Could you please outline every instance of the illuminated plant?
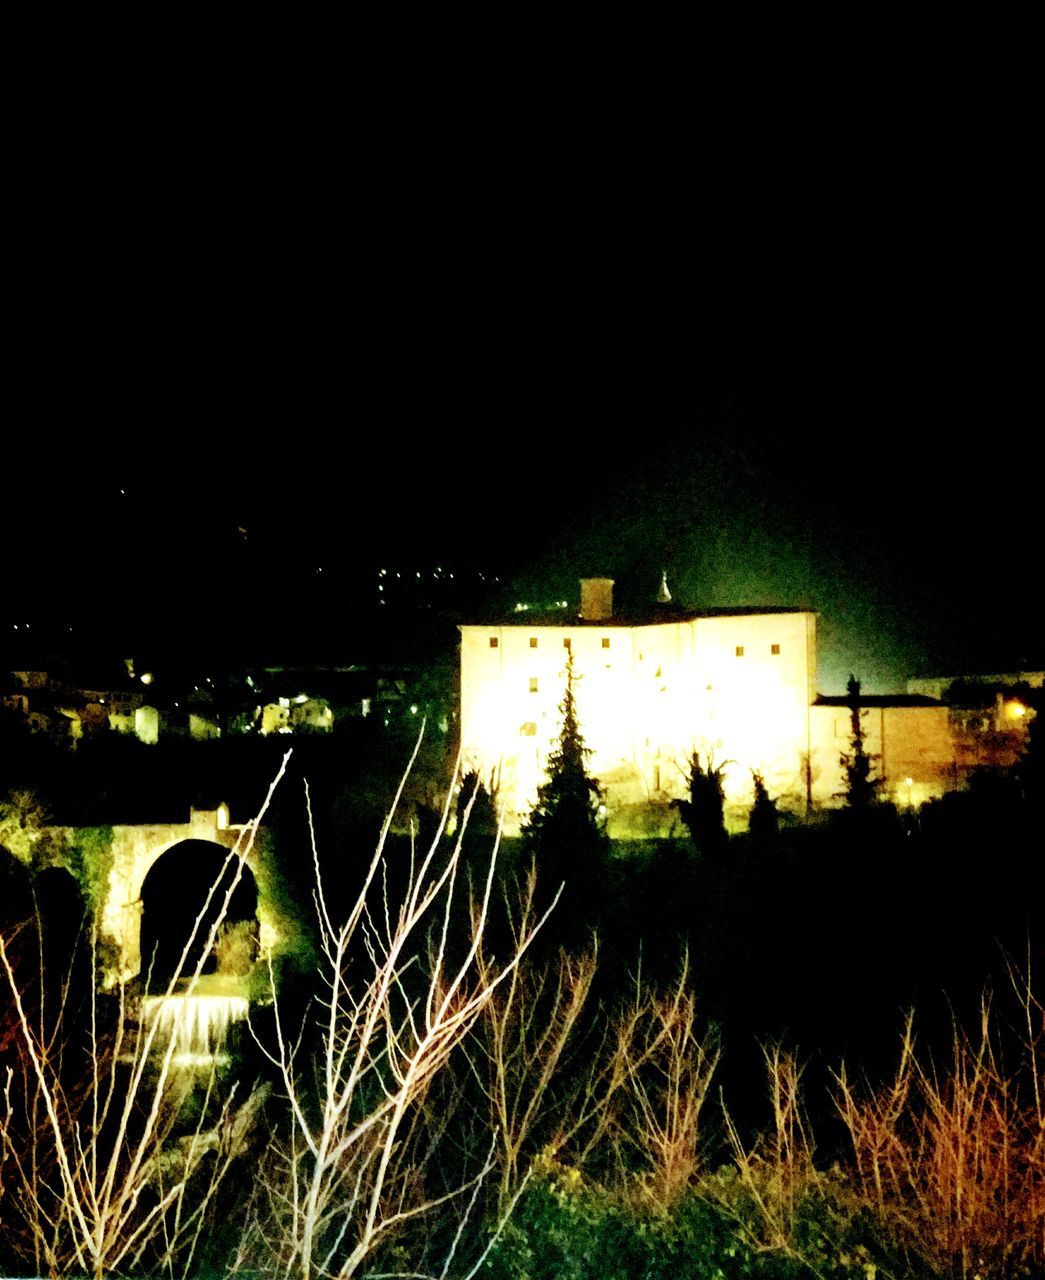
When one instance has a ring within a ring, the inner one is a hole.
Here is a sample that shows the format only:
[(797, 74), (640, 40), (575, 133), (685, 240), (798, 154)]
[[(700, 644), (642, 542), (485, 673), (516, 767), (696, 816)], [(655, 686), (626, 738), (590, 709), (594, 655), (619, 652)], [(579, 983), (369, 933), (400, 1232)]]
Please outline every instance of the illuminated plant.
[[(477, 1025), (471, 1062), (486, 1109), (483, 1120), (495, 1137), (499, 1204), (510, 1205), (534, 1167), (561, 1161), (578, 1170), (591, 1164), (608, 1173), (615, 1168), (627, 1185), (640, 1170), (644, 1201), (667, 1210), (689, 1184), (699, 1165), (699, 1117), (718, 1058), (716, 1038), (701, 1041), (696, 1032), (695, 1004), (685, 964), (675, 986), (665, 995), (647, 991), (638, 981), (630, 998), (614, 1012), (588, 1006), (597, 966), (597, 947), (576, 956), (563, 949), (546, 961), (515, 968), (493, 992)], [(534, 876), (531, 872), (513, 928), (514, 950), (522, 944), (532, 928)], [(493, 978), (494, 970), (481, 954), (480, 965)]]
[(723, 1195), (719, 1201), (732, 1220), (738, 1238), (756, 1251), (772, 1250), (797, 1259), (803, 1254), (796, 1235), (800, 1210), (806, 1200), (819, 1195), (825, 1180), (813, 1163), (814, 1146), (811, 1130), (803, 1108), (801, 1093), (802, 1067), (792, 1055), (775, 1046), (764, 1051), (774, 1126), (752, 1145), (746, 1145), (728, 1112), (723, 1108), (725, 1125), (741, 1196)]
[[(438, 1182), (432, 1154), (441, 1130), (425, 1108), (434, 1086), (502, 983), (513, 981), (521, 958), (542, 921), (530, 920), (512, 955), (496, 970), (480, 959), (497, 854), (496, 840), (479, 900), (470, 912), (460, 867), (461, 834), (449, 850), (442, 838), (451, 799), (449, 792), (436, 836), (426, 850), (412, 839), (408, 865), (397, 890), (386, 843), (409, 767), (386, 819), (359, 892), (343, 923), (330, 917), (313, 831), (312, 846), (324, 996), (303, 1027), (293, 1030), (273, 984), (275, 1014), (274, 1047), (261, 1045), (276, 1069), (290, 1112), (287, 1126), (273, 1138), (251, 1223), (234, 1267), (257, 1274), (351, 1277), (381, 1249), (392, 1251), (412, 1239), (411, 1273), (417, 1273), (425, 1244), (409, 1231), (433, 1209), (456, 1209), (460, 1222), (440, 1262), (444, 1276), (458, 1251), (468, 1252), (463, 1226), (491, 1161), (449, 1186)], [(313, 1032), (319, 1039), (311, 1054), (304, 1043)], [(462, 906), (465, 940), (455, 933)]]
[(669, 1213), (691, 1188), (702, 1164), (701, 1116), (720, 1056), (718, 1038), (714, 1030), (702, 1039), (697, 1031), (696, 1002), (688, 983), (688, 969), (685, 961), (675, 987), (665, 995), (653, 995), (646, 1004), (642, 1040), (631, 1039), (624, 1049), (629, 1082), (618, 1130), (632, 1158), (643, 1165), (641, 1184), (644, 1201), (661, 1214)]
[(1042, 1055), (1045, 1044), (1045, 1009), (1032, 995), (1029, 978), (1012, 975), (1026, 1020), (1023, 1071), (1018, 1075), (1007, 1072), (994, 1045), (988, 1004), (984, 1000), (978, 1034), (972, 1039), (955, 1025), (948, 1070), (942, 1073), (918, 1060), (910, 1018), (903, 1034), (899, 1064), (892, 1081), (880, 1090), (858, 1089), (843, 1067), (836, 1079), (836, 1103), (852, 1142), (857, 1188), (896, 1241), (941, 1274), (1017, 1276), (1040, 1274), (1045, 1261), (1045, 1109), (1043, 1103)]

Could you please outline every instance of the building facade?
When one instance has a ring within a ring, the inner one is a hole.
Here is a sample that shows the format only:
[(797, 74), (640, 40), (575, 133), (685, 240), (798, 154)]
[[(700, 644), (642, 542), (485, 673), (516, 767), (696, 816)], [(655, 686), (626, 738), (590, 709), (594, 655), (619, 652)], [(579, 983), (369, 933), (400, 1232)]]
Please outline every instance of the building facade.
[[(461, 741), (463, 762), (496, 787), (509, 832), (530, 812), (560, 727), (567, 657), (572, 652), (577, 712), (591, 771), (604, 787), (610, 811), (685, 796), (687, 768), (694, 752), (723, 769), (726, 802), (739, 807), (751, 803), (753, 771), (761, 774), (771, 794), (794, 808), (838, 804), (845, 785), (841, 759), (851, 740), (851, 710), (846, 699), (817, 697), (817, 613), (800, 609), (689, 610), (672, 604), (663, 584), (659, 602), (634, 615), (614, 610), (612, 580), (587, 578), (581, 582), (581, 606), (577, 616), (516, 614), (497, 622), (461, 625)], [(953, 709), (930, 697), (911, 695), (862, 698), (862, 728), (886, 799), (914, 806), (961, 785), (971, 768), (1007, 761), (969, 752)]]
[(684, 609), (665, 601), (636, 616), (614, 611), (610, 579), (583, 580), (581, 609), (577, 617), (529, 618), (461, 627), (461, 738), (464, 761), (496, 784), (510, 825), (528, 812), (544, 774), (546, 757), (558, 734), (568, 654), (572, 652), (577, 710), (584, 740), (591, 751), (590, 769), (606, 788), (610, 802), (631, 803), (682, 796), (686, 768), (694, 750), (726, 766), (727, 795), (738, 802), (751, 793), (751, 770), (757, 769), (775, 793), (804, 794), (816, 676), (816, 615), (812, 611), (781, 609), (709, 612)]

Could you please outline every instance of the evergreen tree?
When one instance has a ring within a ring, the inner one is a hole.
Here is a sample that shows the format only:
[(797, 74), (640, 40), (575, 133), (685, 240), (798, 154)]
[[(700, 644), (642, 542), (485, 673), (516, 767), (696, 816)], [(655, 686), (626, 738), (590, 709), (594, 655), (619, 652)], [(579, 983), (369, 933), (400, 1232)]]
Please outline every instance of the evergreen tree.
[(752, 775), (754, 790), (754, 798), (749, 817), (749, 831), (753, 840), (759, 843), (768, 843), (773, 841), (778, 833), (779, 819), (776, 803), (770, 796), (761, 772), (753, 770)]
[(608, 847), (608, 843), (600, 813), (603, 796), (599, 784), (587, 773), (587, 761), (591, 753), (584, 743), (578, 723), (574, 689), (575, 680), (572, 651), (567, 653), (566, 688), (559, 709), (562, 719), (558, 740), (547, 761), (547, 780), (539, 787), (536, 805), (522, 829), (523, 847), (535, 860), (538, 876), (538, 895), (546, 904), (564, 882), (565, 888), (555, 932), (562, 935), (565, 912), (561, 909), (568, 903), (570, 915), (599, 898)]
[(488, 789), (477, 769), (472, 769), (465, 773), (462, 778), (456, 804), (457, 830), (464, 828), (465, 834), (474, 833), (485, 838), (492, 838), (496, 833), (498, 824), (496, 798), (496, 791), (492, 784)]
[(699, 853), (710, 854), (723, 850), (728, 842), (724, 819), (724, 776), (728, 760), (715, 767), (711, 753), (703, 763), (699, 751), (693, 751), (686, 776), (690, 799), (673, 801), (690, 832), (692, 839)]
[(461, 841), (461, 863), (469, 875), (481, 879), (488, 870), (491, 852), (498, 829), (498, 815), (496, 791), (492, 783), (487, 787), (478, 771), (473, 769), (463, 775), (456, 805), (457, 833), (455, 838)]
[(849, 750), (839, 756), (846, 780), (845, 792), (841, 793), (850, 809), (863, 811), (876, 803), (882, 779), (875, 777), (873, 759), (866, 751), (860, 703), (861, 683), (851, 673), (847, 686), (847, 692), (851, 726)]

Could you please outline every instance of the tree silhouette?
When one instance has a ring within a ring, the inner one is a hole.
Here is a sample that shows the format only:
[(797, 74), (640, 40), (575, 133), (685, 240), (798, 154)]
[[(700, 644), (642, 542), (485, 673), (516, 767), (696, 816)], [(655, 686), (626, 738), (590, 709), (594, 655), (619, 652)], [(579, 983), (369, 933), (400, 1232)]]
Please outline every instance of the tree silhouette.
[(848, 702), (851, 726), (849, 750), (841, 754), (840, 761), (846, 780), (845, 790), (841, 793), (850, 809), (863, 811), (877, 802), (881, 779), (875, 776), (873, 758), (866, 751), (862, 720), (863, 714), (860, 705), (861, 683), (851, 673), (847, 686)]
[(770, 796), (761, 772), (752, 770), (754, 797), (749, 816), (749, 831), (752, 839), (758, 843), (768, 843), (773, 841), (778, 834), (779, 816), (775, 801)]
[(584, 743), (578, 721), (574, 692), (575, 678), (572, 652), (567, 652), (566, 687), (559, 709), (562, 719), (558, 740), (547, 760), (547, 780), (539, 787), (537, 801), (521, 832), (524, 850), (534, 858), (538, 874), (538, 892), (541, 900), (550, 900), (562, 883), (566, 884), (559, 915), (564, 916), (563, 905), (575, 912), (583, 900), (593, 901), (602, 882), (608, 843), (600, 810), (603, 794), (599, 784), (587, 773), (587, 761), (591, 753)]
[(689, 800), (676, 800), (671, 803), (678, 809), (699, 853), (711, 854), (724, 849), (728, 841), (724, 819), (724, 776), (728, 760), (715, 767), (711, 752), (703, 762), (699, 751), (693, 751), (685, 777), (689, 792)]

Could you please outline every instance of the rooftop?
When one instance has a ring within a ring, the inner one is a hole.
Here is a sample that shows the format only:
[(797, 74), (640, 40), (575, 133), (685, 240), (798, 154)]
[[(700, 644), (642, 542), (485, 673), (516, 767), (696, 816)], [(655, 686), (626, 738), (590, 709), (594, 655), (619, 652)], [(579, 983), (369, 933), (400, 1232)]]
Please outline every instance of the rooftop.
[(504, 614), (469, 620), (458, 625), (465, 626), (507, 627), (531, 628), (535, 627), (584, 628), (634, 627), (660, 625), (708, 618), (810, 613), (814, 610), (789, 606), (755, 605), (697, 609), (671, 603), (659, 604), (653, 603), (638, 609), (614, 609), (612, 616), (598, 619), (586, 619), (566, 609), (517, 609)]

